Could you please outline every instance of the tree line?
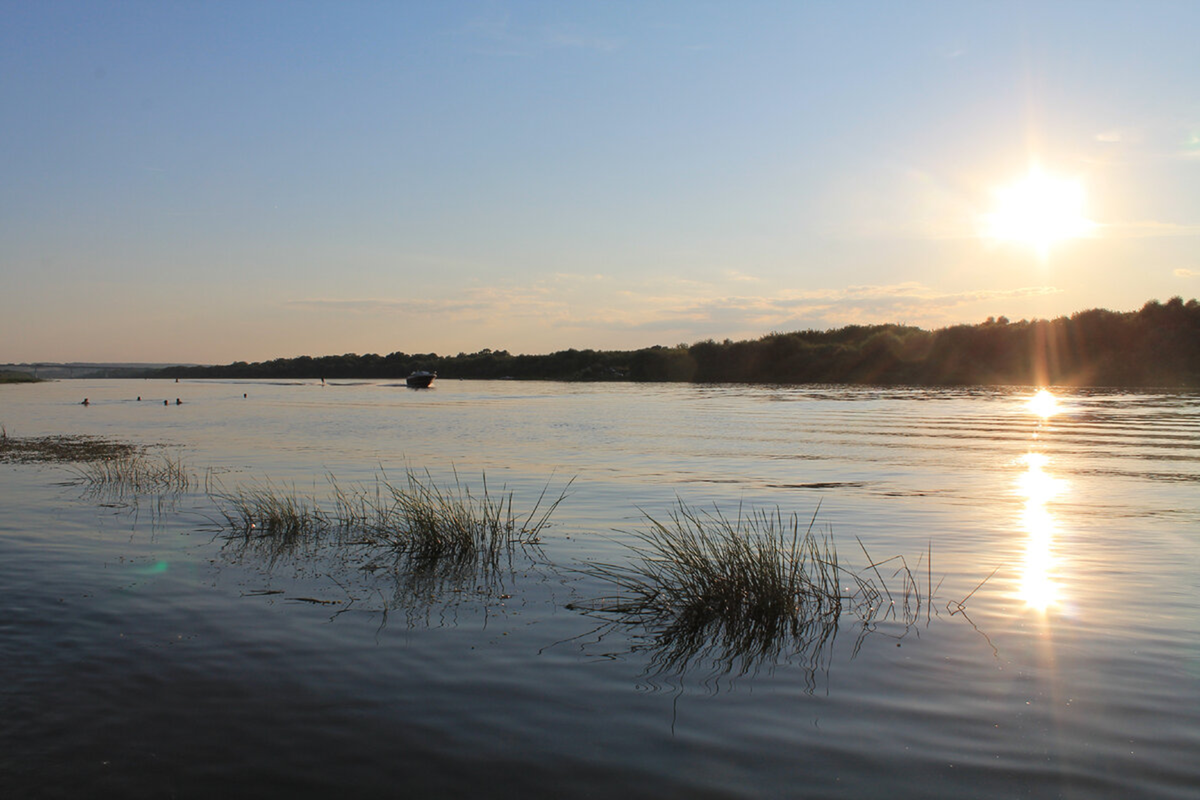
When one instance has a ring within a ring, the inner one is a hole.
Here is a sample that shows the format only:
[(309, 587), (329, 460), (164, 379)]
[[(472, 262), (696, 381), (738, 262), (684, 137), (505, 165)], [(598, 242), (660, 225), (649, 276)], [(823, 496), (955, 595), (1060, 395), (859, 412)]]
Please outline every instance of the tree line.
[(586, 381), (661, 381), (907, 385), (1035, 385), (1200, 387), (1200, 303), (1176, 297), (1167, 302), (1149, 301), (1138, 311), (1120, 313), (1096, 308), (1051, 320), (1009, 320), (1000, 316), (975, 325), (959, 325), (931, 331), (904, 325), (854, 325), (831, 330), (772, 333), (755, 340), (709, 340), (671, 347), (657, 346), (627, 351), (565, 350), (543, 355), (517, 355), (488, 349), (452, 356), (402, 353), (285, 358), (253, 363), (237, 362), (222, 366), (171, 367), (147, 373), (149, 377), (317, 379), (399, 379), (417, 370), (436, 371), (441, 378), (486, 379), (540, 379)]

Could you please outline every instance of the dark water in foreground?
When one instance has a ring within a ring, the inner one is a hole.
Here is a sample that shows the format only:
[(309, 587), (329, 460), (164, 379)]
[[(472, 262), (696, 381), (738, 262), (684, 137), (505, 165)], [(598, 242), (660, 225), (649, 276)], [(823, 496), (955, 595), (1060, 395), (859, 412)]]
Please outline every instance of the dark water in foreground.
[[(1044, 418), (1028, 409), (1028, 390), (882, 391), (859, 389), (443, 382), (429, 392), (376, 383), (349, 385), (68, 381), (0, 388), (0, 420), (10, 436), (90, 434), (169, 446), (200, 478), (194, 491), (168, 496), (89, 495), (61, 465), (0, 465), (0, 797), (200, 797), (228, 791), (257, 796), (1193, 798), (1200, 789), (1200, 397), (1193, 394), (1060, 392), (1058, 413)], [(866, 564), (858, 539), (877, 561), (902, 554), (935, 602), (877, 619), (869, 628), (847, 614), (821, 643), (749, 661), (716, 646), (662, 668), (671, 644), (584, 614), (577, 607), (611, 589), (576, 569), (589, 560), (622, 560), (631, 532), (645, 528), (638, 509), (663, 519), (678, 499), (703, 508), (781, 508), (831, 532), (844, 563)], [(347, 549), (240, 547), (219, 535), (205, 486), (274, 485), (319, 498), (333, 474), (340, 484), (402, 474), (408, 466), (440, 481), (508, 486), (518, 508), (530, 506), (544, 486), (576, 479), (537, 551), (517, 554), (498, 587), (455, 578), (416, 586), (385, 570), (370, 571)]]

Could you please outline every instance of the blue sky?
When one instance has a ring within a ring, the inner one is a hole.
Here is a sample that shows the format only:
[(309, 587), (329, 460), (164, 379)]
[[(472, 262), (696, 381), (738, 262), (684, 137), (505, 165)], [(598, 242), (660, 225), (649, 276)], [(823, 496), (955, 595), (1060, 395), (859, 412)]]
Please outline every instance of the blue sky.
[[(1200, 278), (1200, 3), (715, 3), (1, 2), (0, 10), (0, 362), (73, 360), (226, 362), (312, 354), (628, 348), (858, 323), (898, 322), (933, 327), (997, 317), (1054, 316), (1092, 307), (1133, 310), (1152, 298), (1195, 297)], [(1093, 234), (1038, 247), (980, 234), (999, 190), (1035, 165), (1083, 187)]]

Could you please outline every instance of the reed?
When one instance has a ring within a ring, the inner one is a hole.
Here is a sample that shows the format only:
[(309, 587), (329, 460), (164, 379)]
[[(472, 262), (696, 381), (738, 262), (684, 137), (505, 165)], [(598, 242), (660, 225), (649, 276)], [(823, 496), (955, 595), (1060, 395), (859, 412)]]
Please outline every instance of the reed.
[(633, 633), (635, 650), (649, 651), (649, 673), (678, 674), (704, 660), (715, 674), (744, 673), (786, 658), (799, 661), (812, 681), (845, 615), (861, 623), (861, 632), (871, 631), (877, 621), (894, 616), (906, 629), (912, 622), (920, 591), (905, 566), (897, 571), (904, 576), (903, 603), (892, 602), (877, 563), (855, 572), (841, 565), (831, 534), (814, 531), (816, 515), (806, 523), (794, 514), (785, 518), (781, 511), (755, 510), (728, 517), (717, 508), (710, 512), (693, 509), (680, 501), (665, 520), (644, 513), (645, 529), (632, 532), (631, 559), (623, 564), (589, 563), (580, 571), (616, 587), (612, 594), (573, 606), (608, 621), (599, 633), (602, 638), (618, 627)]
[(729, 518), (717, 509), (711, 512), (694, 510), (681, 501), (664, 522), (645, 513), (646, 529), (631, 534), (636, 541), (629, 546), (635, 558), (625, 565), (591, 563), (585, 570), (618, 586), (618, 595), (600, 601), (596, 608), (611, 612), (641, 616), (737, 621), (756, 623), (838, 612), (845, 597), (839, 587), (841, 572), (831, 538), (814, 533), (811, 521), (806, 527), (795, 514), (785, 520), (780, 511), (754, 511)]
[(98, 491), (119, 494), (174, 493), (186, 492), (194, 483), (194, 478), (180, 458), (164, 454), (154, 457), (140, 451), (131, 451), (100, 459), (86, 462), (75, 470), (79, 481)]
[(513, 493), (502, 490), (494, 495), (484, 474), (480, 492), (473, 492), (455, 473), (453, 487), (440, 487), (428, 473), (407, 471), (404, 484), (396, 485), (384, 479), (377, 481), (373, 493), (349, 496), (339, 491), (339, 508), (354, 510), (343, 515), (344, 519), (375, 536), (379, 542), (414, 559), (495, 559), (514, 545), (535, 544), (553, 512), (566, 496), (567, 488), (549, 505), (545, 504), (548, 484), (528, 514), (519, 515), (514, 511)]
[(217, 491), (211, 493), (230, 531), (234, 534), (248, 539), (263, 537), (280, 539), (284, 545), (315, 537), (329, 530), (334, 522), (314, 500), (300, 496), (293, 487), (285, 490), (270, 483), (239, 487), (236, 491)]
[(281, 536), (288, 540), (319, 537), (331, 543), (350, 544), (381, 550), (375, 560), (390, 554), (411, 561), (442, 561), (492, 565), (518, 545), (535, 543), (555, 509), (566, 498), (566, 487), (555, 501), (546, 503), (548, 485), (527, 516), (515, 513), (512, 492), (491, 493), (484, 475), (481, 493), (474, 492), (456, 476), (452, 487), (441, 487), (427, 474), (408, 471), (404, 483), (392, 483), (382, 474), (371, 484), (345, 487), (330, 476), (332, 511), (325, 511), (314, 498), (299, 496), (294, 489), (285, 490), (268, 483), (231, 492), (219, 491), (211, 493), (230, 530), (244, 536)]

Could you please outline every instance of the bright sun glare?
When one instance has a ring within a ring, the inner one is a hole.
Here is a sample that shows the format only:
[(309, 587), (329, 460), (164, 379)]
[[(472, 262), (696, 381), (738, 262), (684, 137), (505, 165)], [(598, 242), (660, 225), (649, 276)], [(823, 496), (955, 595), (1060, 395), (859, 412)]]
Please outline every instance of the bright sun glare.
[(1098, 225), (1084, 216), (1085, 194), (1083, 186), (1079, 181), (1053, 177), (1034, 167), (1023, 179), (994, 191), (995, 202), (994, 210), (983, 218), (984, 236), (1000, 242), (1011, 242), (1033, 246), (1044, 258), (1052, 245), (1067, 239), (1091, 236)]
[(1030, 411), (1043, 419), (1047, 419), (1051, 416), (1058, 413), (1060, 409), (1054, 395), (1046, 389), (1041, 389), (1027, 402), (1027, 406)]

